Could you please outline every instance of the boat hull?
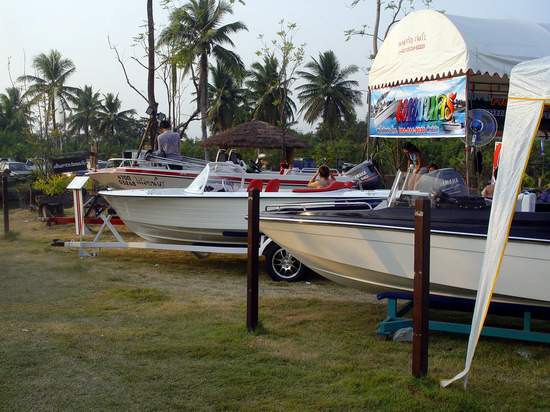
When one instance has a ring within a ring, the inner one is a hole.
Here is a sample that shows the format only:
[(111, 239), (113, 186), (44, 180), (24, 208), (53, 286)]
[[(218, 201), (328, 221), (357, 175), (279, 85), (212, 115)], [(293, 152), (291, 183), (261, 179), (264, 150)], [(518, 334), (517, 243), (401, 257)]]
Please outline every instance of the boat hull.
[[(88, 175), (102, 187), (107, 187), (118, 190), (131, 189), (151, 189), (186, 188), (200, 172), (202, 170), (168, 170), (164, 169), (160, 170), (144, 168), (137, 168), (117, 167), (115, 168), (107, 168), (89, 172)], [(285, 175), (281, 175), (275, 172), (263, 172), (261, 173), (245, 173), (245, 182), (247, 184), (254, 180), (262, 180), (265, 184), (269, 181), (275, 179), (279, 179), (281, 183), (281, 188), (288, 188), (305, 187), (309, 181), (313, 174), (303, 173), (292, 173)], [(338, 176), (337, 181), (350, 182), (353, 180), (346, 176)], [(240, 181), (241, 176), (235, 176), (235, 181)]]
[[(385, 291), (412, 291), (414, 272), (414, 232), (410, 229), (348, 226), (292, 221), (261, 219), (261, 230), (280, 245), (288, 250), (308, 267), (326, 278), (345, 285), (361, 288), (373, 293)], [(445, 296), (475, 298), (485, 245), (485, 237), (479, 235), (432, 233), (431, 244), (430, 293)], [(511, 303), (525, 303), (550, 306), (550, 243), (510, 240), (502, 263), (501, 274), (495, 289), (494, 300)]]
[[(172, 189), (167, 191), (157, 190), (148, 190), (101, 192), (130, 230), (147, 241), (161, 243), (201, 244), (233, 246), (241, 246), (246, 244), (247, 224), (247, 192), (214, 192), (194, 195), (187, 193), (176, 195), (170, 195), (180, 191)], [(379, 196), (375, 190), (368, 195), (360, 191), (348, 190), (322, 193), (317, 195), (305, 194), (296, 194), (291, 192), (261, 193), (260, 206), (262, 210), (267, 206), (319, 201), (346, 200), (352, 201), (368, 199), (378, 202), (387, 192), (381, 190)]]

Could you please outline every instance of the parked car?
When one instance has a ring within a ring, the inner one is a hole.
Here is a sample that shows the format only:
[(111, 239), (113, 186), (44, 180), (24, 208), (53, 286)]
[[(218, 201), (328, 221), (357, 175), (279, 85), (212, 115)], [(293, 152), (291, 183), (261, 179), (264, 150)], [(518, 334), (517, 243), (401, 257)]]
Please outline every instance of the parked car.
[(29, 176), (32, 174), (32, 170), (25, 164), (20, 162), (10, 161), (5, 161), (0, 164), (0, 172), (4, 172), (5, 170), (9, 170), (12, 177), (19, 178), (24, 178)]

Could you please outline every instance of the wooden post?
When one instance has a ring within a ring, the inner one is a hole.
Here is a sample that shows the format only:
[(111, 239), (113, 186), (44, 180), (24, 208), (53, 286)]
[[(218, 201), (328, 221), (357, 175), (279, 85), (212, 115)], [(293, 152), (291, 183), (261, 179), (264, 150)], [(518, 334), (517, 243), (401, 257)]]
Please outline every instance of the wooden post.
[(2, 175), (2, 199), (3, 213), (3, 217), (4, 235), (8, 234), (10, 230), (9, 223), (9, 216), (8, 193), (8, 173), (3, 172)]
[(416, 199), (415, 210), (414, 282), (413, 301), (413, 341), (412, 372), (414, 376), (418, 378), (426, 375), (428, 368), (428, 349), (429, 293), (430, 271), (430, 223), (431, 217), (430, 200), (425, 198)]
[(259, 281), (259, 242), (260, 238), (259, 229), (259, 204), (260, 194), (258, 190), (254, 189), (248, 193), (248, 252), (247, 275), (247, 328), (249, 332), (255, 331), (258, 324), (258, 303)]

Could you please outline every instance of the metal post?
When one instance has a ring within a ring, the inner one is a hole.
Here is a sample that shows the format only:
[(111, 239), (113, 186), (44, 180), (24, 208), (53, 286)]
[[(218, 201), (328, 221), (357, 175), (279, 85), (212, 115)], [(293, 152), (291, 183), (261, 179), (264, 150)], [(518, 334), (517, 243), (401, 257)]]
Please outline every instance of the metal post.
[(8, 173), (2, 173), (2, 199), (3, 215), (4, 231), (4, 235), (8, 234), (10, 230), (9, 225), (9, 216), (8, 193)]
[(370, 127), (371, 105), (371, 91), (372, 90), (368, 89), (367, 100), (367, 131), (365, 144), (362, 156), (362, 161), (363, 161), (370, 158), (369, 148), (370, 134)]
[(259, 232), (259, 202), (260, 194), (258, 190), (254, 189), (248, 194), (248, 252), (247, 275), (247, 328), (249, 332), (255, 331), (258, 324), (258, 303), (259, 281), (259, 241), (260, 237)]
[(413, 302), (413, 343), (412, 370), (413, 376), (418, 378), (426, 375), (428, 367), (428, 347), (429, 295), (430, 271), (430, 223), (431, 217), (430, 200), (425, 198), (416, 200), (415, 209), (415, 235), (414, 258), (414, 279)]

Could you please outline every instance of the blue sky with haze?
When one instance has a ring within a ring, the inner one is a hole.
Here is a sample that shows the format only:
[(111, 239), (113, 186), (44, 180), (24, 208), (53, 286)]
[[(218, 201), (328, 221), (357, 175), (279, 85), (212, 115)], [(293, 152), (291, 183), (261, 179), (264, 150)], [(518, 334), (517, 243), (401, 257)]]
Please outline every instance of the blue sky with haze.
[[(132, 37), (141, 31), (146, 15), (146, 0), (34, 0), (16, 1), (0, 0), (0, 25), (2, 32), (0, 39), (0, 91), (10, 85), (7, 67), (10, 57), (12, 74), (15, 78), (23, 73), (25, 57), (27, 74), (32, 74), (32, 57), (39, 53), (55, 48), (75, 63), (77, 70), (68, 84), (80, 87), (87, 83), (104, 93), (111, 92), (118, 93), (123, 102), (124, 108), (135, 108), (139, 113), (143, 113), (146, 105), (126, 84), (120, 68), (107, 44), (107, 34), (126, 60), (132, 81), (145, 89), (146, 72), (128, 59), (133, 55), (139, 55), (139, 51), (132, 48)], [(258, 36), (263, 33), (267, 39), (273, 38), (281, 18), (297, 23), (299, 27), (295, 42), (306, 43), (306, 58), (332, 48), (343, 65), (355, 64), (365, 69), (369, 64), (370, 39), (357, 37), (345, 42), (344, 30), (372, 22), (374, 11), (374, 0), (367, 0), (354, 8), (349, 7), (352, 0), (246, 0), (246, 5), (236, 4), (232, 20), (242, 20), (250, 30), (234, 36), (237, 51), (247, 66), (257, 59), (255, 53), (261, 45)], [(434, 0), (432, 8), (445, 11), (450, 14), (489, 18), (517, 19), (550, 23), (550, 0)], [(161, 8), (160, 1), (155, 1), (156, 24), (161, 27), (167, 23), (167, 12)], [(361, 89), (366, 89), (367, 75), (362, 71), (355, 76), (361, 83)], [(194, 137), (201, 133), (196, 123), (189, 130), (189, 136)], [(193, 112), (193, 103), (186, 102), (183, 113)], [(160, 110), (166, 110), (163, 95), (159, 91)], [(312, 128), (301, 121), (298, 128), (304, 131)], [(359, 116), (364, 116), (365, 107), (358, 109)]]

